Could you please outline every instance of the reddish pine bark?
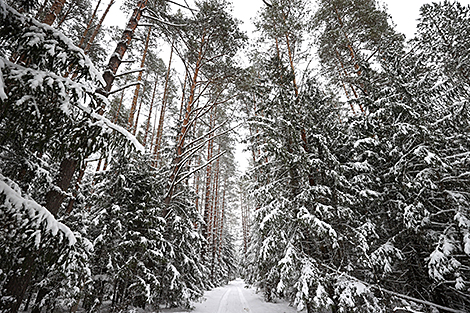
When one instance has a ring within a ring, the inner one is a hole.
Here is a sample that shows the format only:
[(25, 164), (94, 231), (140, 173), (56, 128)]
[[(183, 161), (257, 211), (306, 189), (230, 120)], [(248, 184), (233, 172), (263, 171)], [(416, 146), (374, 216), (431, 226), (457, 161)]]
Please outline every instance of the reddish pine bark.
[(162, 98), (162, 104), (157, 132), (155, 147), (154, 153), (155, 157), (155, 162), (158, 163), (160, 152), (162, 140), (163, 127), (166, 108), (168, 91), (168, 86), (172, 60), (173, 52), (173, 43), (172, 45), (170, 55), (169, 62), (165, 79), (164, 92)]
[(55, 0), (51, 7), (51, 9), (47, 15), (46, 13), (45, 19), (44, 17), (43, 23), (48, 25), (52, 25), (55, 20), (62, 10), (65, 4), (66, 0)]
[(77, 46), (82, 47), (83, 44), (87, 34), (91, 26), (96, 15), (98, 9), (101, 2), (101, 0), (98, 0), (97, 4), (96, 5), (95, 9), (91, 17), (89, 22), (88, 23), (86, 28), (80, 39), (79, 45)]
[[(211, 236), (212, 216), (211, 188), (212, 176), (212, 163), (209, 163), (206, 169), (205, 197), (204, 202), (204, 224), (202, 230), (202, 234), (206, 240), (210, 243)], [(213, 147), (214, 141), (212, 139), (208, 141), (207, 160), (211, 159), (213, 155)], [(212, 108), (210, 118), (210, 127), (209, 132), (213, 128), (214, 113)], [(203, 248), (203, 254), (205, 251)], [(212, 133), (210, 136), (212, 137)]]
[(115, 75), (121, 63), (122, 59), (130, 44), (134, 35), (137, 26), (142, 16), (142, 12), (145, 8), (149, 0), (140, 0), (135, 8), (127, 25), (115, 50), (110, 59), (106, 70), (103, 77), (107, 85), (99, 92), (107, 96), (112, 87), (113, 83), (115, 79)]
[(105, 18), (109, 12), (110, 9), (113, 4), (114, 4), (115, 0), (111, 0), (101, 18), (98, 24), (95, 28), (90, 39), (89, 40), (86, 47), (84, 49), (85, 53), (88, 53), (89, 48), (90, 50), (91, 45), (93, 42), (100, 29)]
[[(134, 117), (137, 106), (137, 103), (139, 95), (140, 88), (140, 84), (137, 84), (135, 89), (128, 122), (128, 127), (129, 131), (134, 131), (137, 127), (137, 120), (134, 124)], [(144, 68), (145, 64), (146, 56), (147, 55), (151, 32), (152, 27), (150, 26), (148, 29), (148, 31), (145, 42), (145, 45), (141, 61), (141, 68)], [(139, 82), (143, 80), (142, 79), (143, 71), (140, 71), (138, 75), (137, 81)]]

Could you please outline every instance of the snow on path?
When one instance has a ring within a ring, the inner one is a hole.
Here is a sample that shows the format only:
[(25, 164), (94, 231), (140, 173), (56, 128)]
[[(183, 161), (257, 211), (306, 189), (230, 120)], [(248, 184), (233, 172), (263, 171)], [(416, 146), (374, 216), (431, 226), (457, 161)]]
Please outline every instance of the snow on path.
[(245, 284), (241, 279), (237, 279), (222, 287), (216, 288), (205, 293), (201, 303), (194, 303), (195, 308), (191, 313), (293, 313), (297, 312), (295, 308), (290, 307), (286, 302), (268, 303), (263, 300), (262, 294), (257, 294), (253, 288), (245, 288)]

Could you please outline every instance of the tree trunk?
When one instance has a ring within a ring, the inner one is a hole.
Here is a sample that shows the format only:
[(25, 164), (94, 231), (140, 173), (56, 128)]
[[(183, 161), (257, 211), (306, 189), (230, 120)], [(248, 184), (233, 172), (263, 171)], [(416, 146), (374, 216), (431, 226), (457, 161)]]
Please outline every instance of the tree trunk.
[[(196, 196), (195, 203), (196, 212), (200, 213), (199, 210), (199, 187), (200, 175), (201, 177), (199, 170), (196, 174), (195, 183), (195, 192)], [(200, 167), (201, 165), (202, 159), (200, 155), (198, 157), (198, 162), (197, 167)]]
[[(211, 163), (206, 166), (206, 185), (205, 189), (204, 212), (204, 224), (202, 229), (202, 233), (203, 237), (207, 240), (208, 244), (210, 244), (211, 235), (212, 217), (212, 207), (210, 199), (211, 195), (212, 170), (212, 165)], [(211, 159), (213, 155), (213, 147), (214, 141), (212, 139), (208, 141), (207, 160)], [(213, 127), (214, 113), (214, 107), (211, 111), (210, 120), (210, 126), (209, 131), (211, 131)], [(207, 250), (207, 246), (206, 249), (202, 248), (203, 254)], [(212, 134), (209, 135), (212, 137)]]
[(99, 22), (95, 28), (93, 33), (87, 44), (87, 45), (84, 50), (87, 54), (93, 42), (101, 27), (103, 22), (115, 0), (111, 0), (101, 18)]
[(82, 180), (85, 173), (85, 170), (87, 166), (86, 162), (80, 170), (79, 173), (75, 187), (73, 191), (73, 198), (71, 199), (70, 200), (65, 213), (68, 214), (70, 214), (71, 213), (73, 209), (73, 205), (75, 204), (76, 198), (78, 194), (78, 191), (80, 187), (81, 180)]
[(142, 92), (140, 101), (135, 120), (134, 126), (132, 132), (133, 135), (135, 136), (138, 126), (139, 119), (140, 117), (140, 113), (142, 106), (142, 104), (144, 100), (145, 86), (145, 84)]
[(157, 132), (155, 147), (154, 153), (155, 157), (155, 162), (158, 163), (161, 146), (164, 120), (166, 108), (166, 101), (168, 93), (168, 86), (169, 78), (171, 67), (173, 52), (173, 42), (172, 44), (170, 54), (169, 62), (165, 79), (164, 92), (162, 98), (162, 104), (159, 121)]
[(38, 293), (36, 297), (35, 303), (32, 310), (31, 309), (31, 313), (41, 313), (41, 303), (42, 301), (49, 291), (45, 288), (40, 288)]
[(223, 235), (224, 222), (225, 214), (225, 199), (227, 184), (227, 178), (225, 178), (224, 183), (224, 188), (222, 197), (222, 201), (221, 214), (219, 224), (219, 237), (218, 256), (218, 262), (221, 263), (223, 239), (222, 241)]
[(115, 75), (121, 63), (122, 58), (127, 50), (135, 32), (135, 30), (142, 16), (142, 12), (146, 6), (149, 0), (140, 0), (135, 8), (131, 17), (127, 25), (115, 50), (110, 59), (106, 70), (103, 75), (106, 85), (102, 90), (99, 90), (100, 93), (107, 96), (112, 87), (115, 77)]
[[(155, 141), (156, 124), (157, 122), (157, 115), (155, 112), (154, 117), (154, 119), (152, 132), (151, 137), (149, 151), (152, 152)], [(153, 157), (156, 155), (152, 154)]]
[(35, 259), (31, 251), (22, 251), (25, 258), (21, 268), (15, 271), (8, 279), (2, 291), (2, 298), (0, 298), (0, 312), (9, 312), (14, 313), (18, 312), (19, 308), (20, 307), (27, 289), (31, 281), (35, 266), (34, 265)]
[(71, 5), (60, 21), (57, 25), (57, 28), (60, 28), (65, 21), (68, 16), (72, 10), (73, 8), (73, 6)]
[(51, 26), (57, 17), (60, 13), (63, 8), (63, 7), (65, 4), (66, 0), (55, 0), (51, 7), (51, 9), (49, 13), (47, 14), (42, 22), (47, 25)]
[(85, 30), (80, 39), (79, 45), (78, 45), (81, 49), (87, 34), (91, 26), (96, 15), (98, 9), (101, 2), (101, 0), (98, 0), (97, 5), (96, 3), (95, 9)]
[(155, 80), (154, 87), (151, 100), (148, 116), (145, 131), (143, 141), (143, 146), (146, 147), (149, 129), (150, 127), (151, 116), (152, 114), (154, 101), (157, 87), (158, 80)]
[(46, 203), (45, 207), (56, 217), (57, 217), (61, 205), (66, 196), (65, 197), (65, 192), (68, 190), (78, 163), (77, 160), (70, 159), (66, 158), (61, 162), (60, 167), (60, 171), (56, 179), (55, 185), (59, 188), (54, 188), (49, 191), (46, 195)]
[[(212, 196), (213, 198), (212, 212), (213, 211), (212, 217), (213, 216), (211, 236), (212, 236), (212, 257), (211, 274), (212, 280), (214, 283), (214, 275), (216, 263), (216, 255), (217, 247), (219, 243), (218, 233), (219, 225), (219, 220), (220, 216), (219, 211), (219, 181), (220, 161), (219, 157), (216, 162), (214, 177), (213, 186), (214, 184)], [(218, 149), (218, 155), (220, 152), (220, 143)]]
[(248, 207), (246, 201), (246, 199), (243, 192), (242, 191), (241, 198), (241, 202), (240, 200), (241, 206), (242, 220), (243, 240), (243, 249), (244, 255), (246, 258), (248, 246), (248, 235), (249, 237), (248, 228)]
[[(129, 124), (128, 128), (130, 132), (137, 128), (137, 127), (136, 123), (134, 126), (134, 116), (137, 105), (137, 101), (139, 96), (140, 84), (137, 84), (134, 93), (134, 95), (130, 111), (128, 123)], [(146, 38), (145, 45), (141, 61), (141, 68), (145, 67), (145, 62), (148, 49), (149, 42), (151, 34), (152, 27), (151, 26), (148, 28), (148, 32)], [(140, 71), (138, 75), (137, 81), (139, 82), (143, 80), (142, 79), (143, 71)]]

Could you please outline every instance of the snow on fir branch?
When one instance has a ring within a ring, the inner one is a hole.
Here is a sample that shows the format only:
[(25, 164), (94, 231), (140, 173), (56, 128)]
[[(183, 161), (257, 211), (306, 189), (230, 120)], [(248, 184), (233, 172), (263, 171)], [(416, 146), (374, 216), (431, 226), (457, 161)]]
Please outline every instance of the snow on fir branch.
[[(23, 27), (29, 28), (31, 30), (23, 35), (26, 37), (31, 37), (27, 45), (32, 46), (45, 45), (52, 42), (52, 46), (49, 44), (49, 52), (53, 52), (57, 54), (55, 47), (55, 45), (64, 44), (67, 51), (77, 54), (80, 67), (86, 68), (88, 74), (89, 74), (92, 81), (96, 81), (104, 86), (105, 82), (100, 72), (96, 68), (91, 60), (82, 49), (76, 46), (71, 39), (66, 36), (60, 31), (50, 26), (40, 22), (33, 18), (26, 18), (16, 10), (4, 3), (4, 0), (0, 0), (0, 16), (3, 15), (2, 19), (13, 19), (13, 21), (1, 21), (10, 23), (13, 22), (19, 23)], [(51, 41), (51, 37), (56, 40)], [(65, 59), (65, 55), (63, 55), (62, 59)]]
[[(7, 212), (11, 213), (19, 219), (21, 215), (21, 211), (25, 211), (33, 225), (37, 230), (35, 234), (40, 231), (40, 225), (43, 224), (46, 226), (46, 230), (50, 232), (55, 237), (60, 231), (67, 240), (70, 247), (78, 241), (73, 233), (67, 226), (60, 222), (44, 207), (40, 205), (35, 201), (23, 195), (19, 186), (14, 182), (1, 174), (0, 175), (0, 194), (4, 194), (5, 198), (3, 205)], [(39, 243), (37, 241), (38, 236), (36, 235), (36, 247)]]

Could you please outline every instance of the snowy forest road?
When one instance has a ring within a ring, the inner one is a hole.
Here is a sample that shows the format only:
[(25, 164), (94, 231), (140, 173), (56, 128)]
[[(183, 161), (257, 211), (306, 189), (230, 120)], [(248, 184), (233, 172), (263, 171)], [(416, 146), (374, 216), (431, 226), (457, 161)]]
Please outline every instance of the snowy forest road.
[(194, 304), (195, 309), (190, 312), (195, 313), (293, 313), (297, 312), (295, 308), (291, 307), (285, 302), (270, 303), (264, 302), (262, 294), (257, 294), (254, 288), (245, 288), (245, 284), (242, 279), (237, 279), (222, 287), (216, 288), (205, 293), (202, 302)]

